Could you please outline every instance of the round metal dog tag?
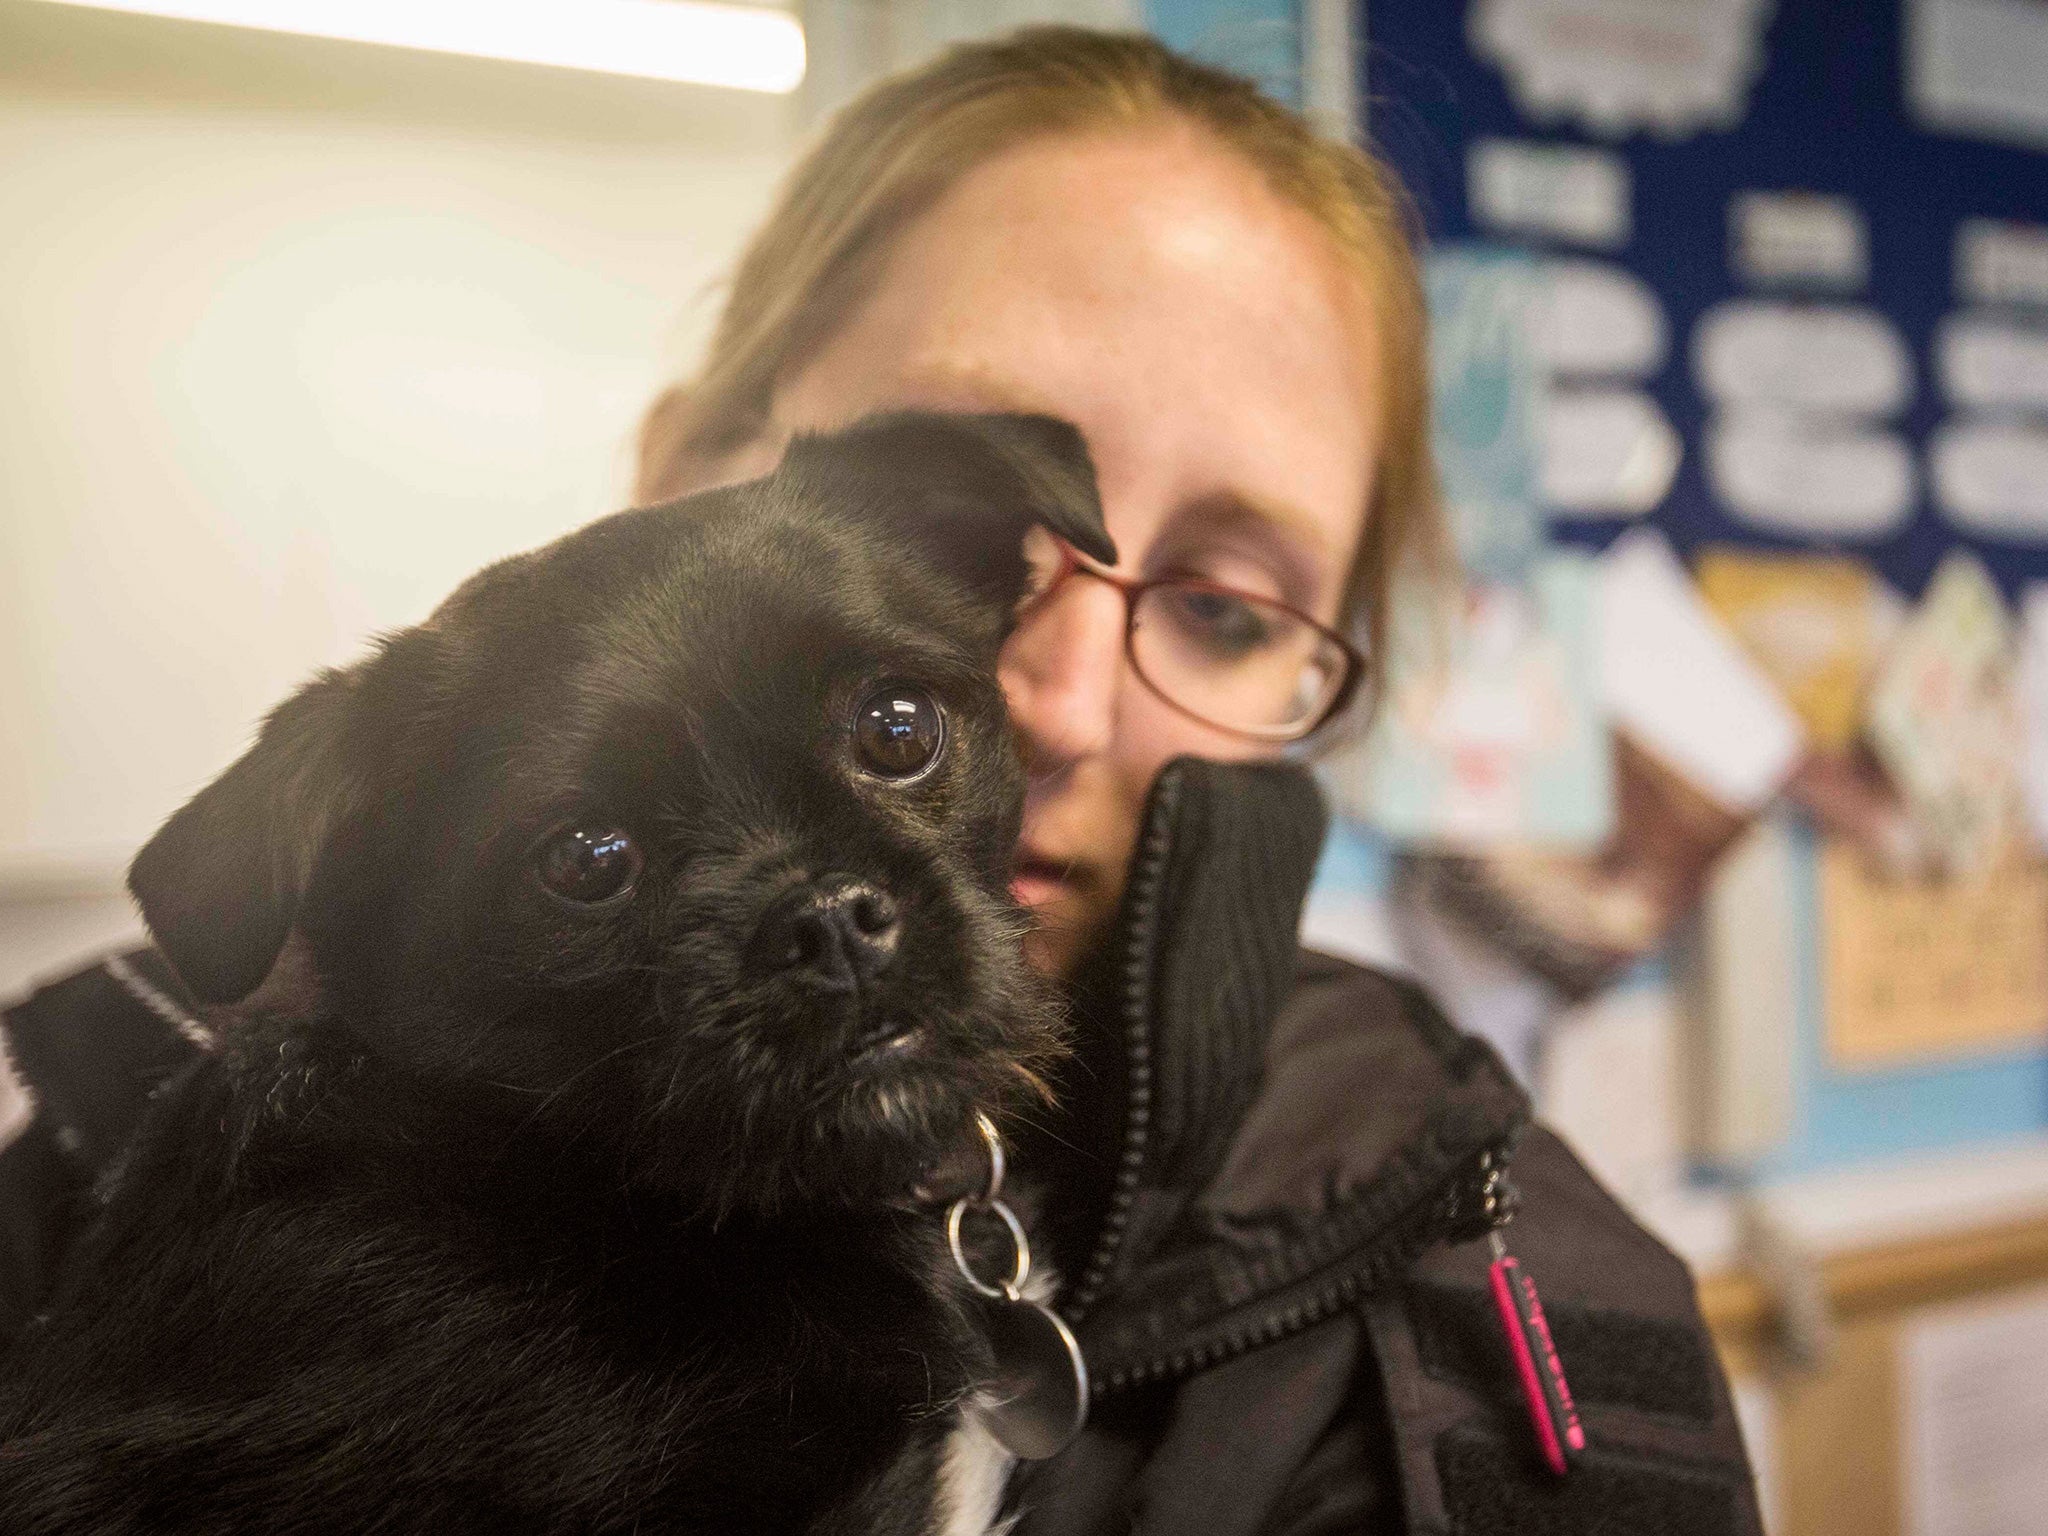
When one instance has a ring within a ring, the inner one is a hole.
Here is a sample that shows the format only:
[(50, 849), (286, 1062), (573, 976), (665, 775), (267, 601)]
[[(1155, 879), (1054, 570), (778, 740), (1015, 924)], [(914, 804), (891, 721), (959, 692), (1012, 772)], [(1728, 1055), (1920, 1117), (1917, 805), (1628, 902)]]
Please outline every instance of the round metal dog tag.
[(1043, 1305), (1019, 1298), (983, 1300), (984, 1325), (994, 1360), (994, 1374), (977, 1395), (976, 1408), (1000, 1444), (1021, 1460), (1041, 1460), (1055, 1455), (1074, 1439), (1085, 1423), (1088, 1405), (1087, 1368), (1077, 1341), (1065, 1322)]

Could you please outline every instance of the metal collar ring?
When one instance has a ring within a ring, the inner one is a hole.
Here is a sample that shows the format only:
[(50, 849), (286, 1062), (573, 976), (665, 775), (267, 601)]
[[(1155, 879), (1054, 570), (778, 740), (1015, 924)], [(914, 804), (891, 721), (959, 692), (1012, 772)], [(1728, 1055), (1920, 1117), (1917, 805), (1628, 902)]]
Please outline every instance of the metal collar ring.
[[(947, 1217), (947, 1238), (950, 1252), (960, 1274), (977, 1293), (993, 1299), (1018, 1300), (1031, 1272), (1031, 1254), (1027, 1239), (1018, 1219), (1006, 1204), (999, 1200), (976, 1202), (963, 1197), (950, 1207)], [(965, 1252), (963, 1242), (963, 1219), (970, 1206), (992, 1211), (1008, 1230), (1013, 1246), (1012, 1274), (1005, 1280), (993, 1285), (977, 1276)]]

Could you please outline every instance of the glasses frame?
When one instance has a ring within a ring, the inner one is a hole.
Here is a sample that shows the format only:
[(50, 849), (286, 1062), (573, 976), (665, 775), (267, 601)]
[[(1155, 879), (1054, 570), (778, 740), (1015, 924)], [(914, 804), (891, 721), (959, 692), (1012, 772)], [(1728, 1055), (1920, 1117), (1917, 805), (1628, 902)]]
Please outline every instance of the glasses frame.
[[(1057, 536), (1052, 540), (1061, 561), (1042, 590), (1017, 613), (1020, 619), (1046, 605), (1070, 577), (1078, 572), (1116, 589), (1124, 599), (1124, 650), (1133, 674), (1160, 701), (1183, 716), (1209, 728), (1244, 739), (1279, 744), (1306, 741), (1349, 706), (1367, 671), (1366, 657), (1356, 645), (1340, 633), (1287, 603), (1225, 584), (1194, 577), (1171, 575), (1146, 578), (1126, 577), (1098, 566)], [(1232, 725), (1214, 720), (1172, 697), (1147, 675), (1134, 647), (1138, 601), (1151, 589), (1173, 587), (1227, 596), (1286, 614), (1334, 644), (1344, 659), (1345, 670), (1330, 699), (1307, 725), (1263, 728)]]

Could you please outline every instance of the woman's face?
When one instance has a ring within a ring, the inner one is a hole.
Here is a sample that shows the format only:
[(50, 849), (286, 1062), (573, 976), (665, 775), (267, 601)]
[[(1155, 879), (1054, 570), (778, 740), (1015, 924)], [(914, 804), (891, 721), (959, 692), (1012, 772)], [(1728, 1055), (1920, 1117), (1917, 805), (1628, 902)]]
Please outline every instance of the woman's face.
[[(1334, 625), (1373, 482), (1377, 409), (1371, 312), (1359, 284), (1313, 217), (1268, 191), (1256, 170), (1203, 129), (1174, 122), (1032, 142), (978, 167), (896, 242), (873, 293), (817, 357), (777, 390), (772, 435), (839, 426), (879, 409), (1029, 410), (1071, 419), (1088, 440), (1124, 574), (1190, 573), (1276, 597)], [(1030, 781), (1014, 891), (1037, 919), (1030, 947), (1038, 965), (1065, 976), (1116, 912), (1147, 791), (1161, 765), (1180, 754), (1239, 760), (1275, 750), (1208, 727), (1165, 705), (1129, 672), (1124, 649), (1124, 597), (1104, 582), (1072, 577), (1023, 618), (1001, 655), (1000, 674), (1021, 739)]]

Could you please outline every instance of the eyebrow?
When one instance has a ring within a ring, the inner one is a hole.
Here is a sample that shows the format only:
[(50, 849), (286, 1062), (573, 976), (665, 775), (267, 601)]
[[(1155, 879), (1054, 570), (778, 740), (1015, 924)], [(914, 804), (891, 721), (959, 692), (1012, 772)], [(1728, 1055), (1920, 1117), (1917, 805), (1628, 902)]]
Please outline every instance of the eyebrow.
[(917, 397), (933, 398), (946, 403), (924, 408), (956, 410), (967, 409), (1023, 414), (1062, 415), (1057, 406), (1036, 395), (1018, 389), (1001, 375), (980, 366), (929, 360), (893, 379), (893, 386)]

